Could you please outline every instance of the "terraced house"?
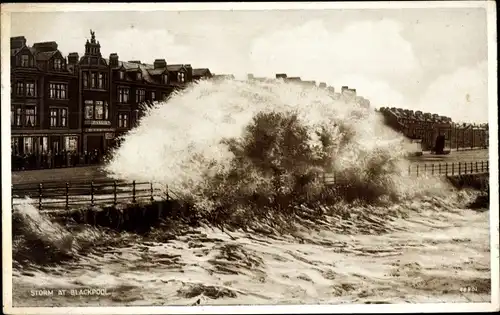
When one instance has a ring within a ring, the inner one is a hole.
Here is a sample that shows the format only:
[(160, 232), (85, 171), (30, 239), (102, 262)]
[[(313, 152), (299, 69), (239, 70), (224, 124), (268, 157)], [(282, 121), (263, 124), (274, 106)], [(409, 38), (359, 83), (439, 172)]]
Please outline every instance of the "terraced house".
[(34, 154), (39, 156), (51, 150), (51, 155), (63, 150), (79, 153), (92, 152), (104, 153), (115, 144), (117, 137), (131, 129), (140, 119), (142, 105), (167, 98), (175, 89), (181, 89), (194, 80), (213, 77), (208, 68), (193, 69), (190, 64), (167, 64), (166, 59), (156, 59), (151, 65), (137, 61), (121, 61), (117, 53), (111, 53), (107, 59), (101, 54), (101, 45), (96, 39), (95, 33), (91, 31), (90, 39), (86, 40), (84, 54), (80, 57), (77, 52), (71, 52), (66, 59), (59, 50), (56, 42), (35, 43), (32, 47), (28, 46), (25, 36), (11, 37), (11, 99), (12, 155)]
[(27, 46), (25, 37), (22, 36), (11, 38), (11, 144), (12, 154), (34, 154), (39, 155), (50, 150), (56, 151), (63, 150), (78, 150), (78, 140), (81, 130), (78, 120), (80, 114), (77, 101), (78, 75), (66, 64), (66, 60), (58, 49), (57, 43), (53, 42), (36, 43), (31, 47)]

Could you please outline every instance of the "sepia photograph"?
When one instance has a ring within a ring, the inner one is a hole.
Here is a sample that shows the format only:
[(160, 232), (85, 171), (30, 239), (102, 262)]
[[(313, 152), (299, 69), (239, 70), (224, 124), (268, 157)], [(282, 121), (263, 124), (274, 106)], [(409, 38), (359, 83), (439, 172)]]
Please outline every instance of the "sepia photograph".
[(441, 2), (233, 3), (2, 4), (1, 47), (2, 103), (1, 107), (3, 312), (8, 314), (237, 313), (405, 312), (418, 310), (499, 311), (498, 144), (496, 9), (493, 1), (445, 1)]

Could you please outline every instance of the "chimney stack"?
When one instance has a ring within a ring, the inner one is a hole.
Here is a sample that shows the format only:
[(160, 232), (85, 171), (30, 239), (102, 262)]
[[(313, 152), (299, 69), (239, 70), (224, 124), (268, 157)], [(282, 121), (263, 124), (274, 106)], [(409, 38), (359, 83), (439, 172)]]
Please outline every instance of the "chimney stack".
[(76, 65), (78, 63), (79, 59), (79, 54), (77, 52), (73, 52), (68, 54), (68, 64), (71, 65)]
[(111, 53), (109, 57), (109, 62), (110, 66), (114, 68), (114, 67), (118, 67), (119, 57), (117, 53)]
[(165, 68), (167, 67), (167, 64), (165, 59), (155, 59), (154, 64), (154, 69)]
[(45, 52), (54, 51), (58, 50), (58, 44), (54, 41), (50, 41), (52, 42), (43, 42), (35, 43), (33, 46), (33, 48), (39, 52)]
[(10, 40), (11, 49), (19, 49), (25, 46), (26, 44), (26, 38), (23, 36), (18, 36), (16, 37), (11, 37)]
[(253, 80), (254, 79), (254, 75), (252, 74), (248, 74), (247, 77), (248, 80)]
[(276, 74), (276, 79), (285, 79), (287, 78), (287, 74), (283, 73), (279, 74)]

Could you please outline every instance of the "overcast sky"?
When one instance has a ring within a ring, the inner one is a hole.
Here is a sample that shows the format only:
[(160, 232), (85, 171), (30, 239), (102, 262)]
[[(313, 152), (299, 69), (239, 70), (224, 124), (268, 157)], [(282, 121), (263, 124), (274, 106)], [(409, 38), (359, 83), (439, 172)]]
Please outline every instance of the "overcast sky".
[(194, 67), (207, 67), (214, 73), (230, 73), (240, 76), (252, 73), (258, 76), (271, 76), (282, 72), (308, 80), (324, 81), (338, 89), (343, 85), (356, 88), (359, 94), (368, 98), (376, 107), (391, 106), (423, 110), (450, 116), (457, 121), (487, 122), (487, 47), (486, 10), (481, 8), (461, 9), (417, 9), (260, 11), (106, 12), (12, 13), (11, 36), (25, 35), (29, 44), (41, 41), (56, 41), (64, 55), (75, 51), (82, 55), (86, 39), (90, 37), (89, 29), (93, 29), (106, 57), (115, 51), (122, 60), (139, 60), (150, 63), (157, 58), (165, 58), (168, 63), (189, 63)]

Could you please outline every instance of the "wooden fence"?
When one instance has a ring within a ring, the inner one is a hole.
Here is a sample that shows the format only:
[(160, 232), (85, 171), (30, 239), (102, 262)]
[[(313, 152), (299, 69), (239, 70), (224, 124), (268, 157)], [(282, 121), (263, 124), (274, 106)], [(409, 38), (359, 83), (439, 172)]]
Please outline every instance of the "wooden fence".
[(443, 163), (432, 163), (426, 164), (416, 163), (409, 166), (408, 170), (408, 174), (418, 176), (424, 175), (449, 176), (473, 174), (489, 173), (489, 161), (473, 161), (471, 162), (465, 162)]
[(79, 183), (59, 183), (55, 182), (47, 183), (41, 183), (37, 185), (16, 185), (12, 187), (12, 205), (21, 204), (14, 199), (28, 197), (36, 201), (36, 205), (39, 210), (68, 210), (72, 207), (79, 207), (101, 205), (115, 205), (127, 203), (151, 202), (160, 197), (168, 198), (171, 193), (167, 187), (160, 189), (160, 186), (152, 183), (144, 182), (134, 182), (100, 181), (101, 182)]

